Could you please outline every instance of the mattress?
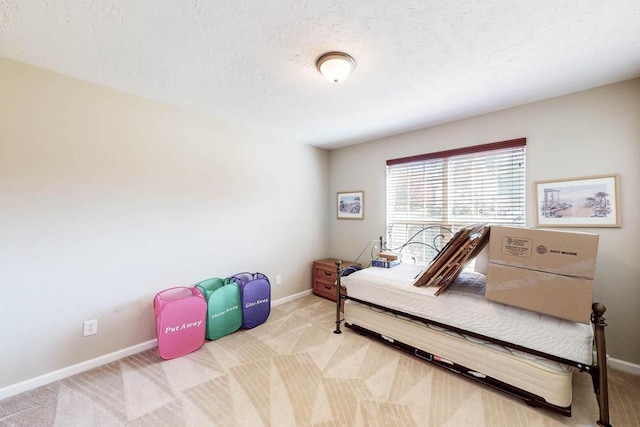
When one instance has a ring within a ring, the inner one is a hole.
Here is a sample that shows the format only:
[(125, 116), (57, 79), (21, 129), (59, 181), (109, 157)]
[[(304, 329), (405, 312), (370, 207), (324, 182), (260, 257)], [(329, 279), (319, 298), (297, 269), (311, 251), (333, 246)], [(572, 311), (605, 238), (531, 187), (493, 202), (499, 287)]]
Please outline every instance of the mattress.
[(412, 285), (425, 267), (403, 263), (391, 268), (372, 267), (363, 269), (341, 278), (341, 284), (346, 288), (348, 297), (368, 302), (444, 324), (488, 337), (585, 365), (591, 365), (593, 357), (593, 331), (590, 325), (573, 322), (494, 302), (484, 299), (482, 287), (477, 285), (478, 279), (485, 277), (479, 273), (461, 274), (463, 280), (439, 296), (434, 295), (436, 288), (430, 287), (417, 287)]
[(449, 360), (474, 371), (475, 375), (481, 378), (491, 377), (540, 397), (550, 404), (565, 408), (570, 406), (572, 401), (572, 378), (573, 368), (556, 362), (527, 359), (502, 347), (469, 341), (462, 336), (435, 330), (419, 322), (404, 319), (389, 312), (380, 311), (353, 301), (347, 301), (345, 305), (345, 322), (379, 333), (389, 342), (398, 341), (432, 354), (439, 356), (439, 360)]

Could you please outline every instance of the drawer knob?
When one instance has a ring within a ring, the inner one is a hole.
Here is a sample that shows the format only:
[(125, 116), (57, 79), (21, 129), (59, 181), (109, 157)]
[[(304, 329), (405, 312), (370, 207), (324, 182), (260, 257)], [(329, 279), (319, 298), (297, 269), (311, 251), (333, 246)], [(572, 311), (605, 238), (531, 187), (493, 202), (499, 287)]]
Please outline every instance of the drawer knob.
[(331, 289), (331, 285), (326, 285), (325, 283), (324, 287), (325, 289), (329, 289), (330, 290)]
[(324, 271), (325, 276), (331, 276), (332, 274), (332, 273), (328, 271)]

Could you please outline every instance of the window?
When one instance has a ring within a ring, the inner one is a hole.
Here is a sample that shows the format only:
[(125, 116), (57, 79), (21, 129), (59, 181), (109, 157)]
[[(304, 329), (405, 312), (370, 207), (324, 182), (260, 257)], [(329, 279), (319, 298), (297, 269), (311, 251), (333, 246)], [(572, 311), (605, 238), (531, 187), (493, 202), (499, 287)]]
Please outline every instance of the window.
[[(435, 256), (437, 248), (442, 247), (443, 243), (440, 239), (448, 237), (462, 227), (478, 223), (485, 223), (493, 225), (525, 225), (525, 160), (526, 138), (513, 140), (392, 160), (387, 160), (387, 248), (397, 249), (417, 233), (420, 234), (413, 240), (422, 244), (412, 244), (402, 250), (403, 260), (425, 265)], [(422, 233), (418, 233), (427, 226), (435, 226)]]

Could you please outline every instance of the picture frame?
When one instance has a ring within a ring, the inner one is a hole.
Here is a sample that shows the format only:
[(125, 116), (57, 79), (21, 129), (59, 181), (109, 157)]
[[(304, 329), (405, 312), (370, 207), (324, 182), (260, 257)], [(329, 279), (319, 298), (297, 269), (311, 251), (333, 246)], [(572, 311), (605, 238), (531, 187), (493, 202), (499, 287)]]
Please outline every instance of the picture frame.
[(539, 181), (535, 182), (536, 220), (536, 226), (541, 227), (621, 227), (619, 196), (619, 174), (614, 174), (565, 179)]
[(337, 215), (337, 219), (353, 219), (360, 220), (364, 219), (364, 191), (346, 191), (346, 192), (337, 192), (337, 202), (336, 207)]

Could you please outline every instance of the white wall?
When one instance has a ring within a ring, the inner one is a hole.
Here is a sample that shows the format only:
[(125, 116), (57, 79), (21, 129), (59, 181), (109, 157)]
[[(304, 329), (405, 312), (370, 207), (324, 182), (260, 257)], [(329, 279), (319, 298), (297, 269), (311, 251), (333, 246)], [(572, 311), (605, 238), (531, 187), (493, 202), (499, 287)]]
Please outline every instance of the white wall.
[[(323, 196), (328, 193), (328, 152), (308, 146), (287, 144), (208, 118), (17, 63), (0, 59), (0, 338), (0, 388), (155, 338), (152, 299), (156, 292), (167, 287), (188, 285), (209, 277), (224, 277), (242, 271), (261, 271), (271, 278), (273, 300), (310, 289), (311, 260), (326, 256), (328, 246), (326, 209)], [(82, 320), (99, 318), (99, 335), (82, 337)], [(282, 274), (282, 285), (275, 286), (275, 274)]]
[[(606, 305), (608, 353), (615, 358), (638, 364), (640, 359), (640, 246), (637, 241), (640, 234), (640, 196), (636, 188), (640, 178), (640, 79), (619, 83), (452, 123), (332, 151), (330, 158), (330, 193), (326, 200), (332, 210), (330, 252), (332, 256), (350, 259), (357, 255), (366, 242), (385, 233), (385, 161), (389, 159), (522, 137), (527, 137), (527, 225), (534, 226), (533, 183), (538, 180), (556, 179), (613, 173), (620, 173), (622, 228), (603, 228), (577, 229), (598, 233), (600, 238), (594, 299)], [(335, 192), (344, 190), (365, 190), (365, 219), (361, 221), (335, 220)]]

